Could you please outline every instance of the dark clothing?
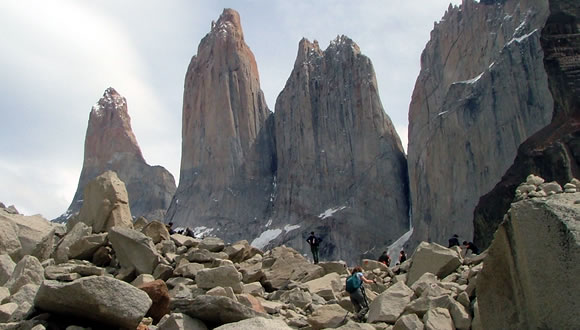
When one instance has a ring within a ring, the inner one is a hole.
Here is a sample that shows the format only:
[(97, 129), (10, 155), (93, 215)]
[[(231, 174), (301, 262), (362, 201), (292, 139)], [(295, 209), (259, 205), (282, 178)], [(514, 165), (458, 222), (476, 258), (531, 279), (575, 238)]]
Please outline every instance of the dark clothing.
[(473, 242), (468, 242), (465, 246), (466, 248), (466, 253), (467, 251), (467, 250), (471, 250), (473, 254), (479, 254), (479, 249), (475, 246)]
[(457, 236), (454, 236), (452, 237), (448, 240), (449, 244), (448, 248), (449, 247), (450, 248), (454, 246), (460, 246), (459, 240), (458, 240)]
[(314, 262), (316, 265), (319, 261), (319, 245), (321, 241), (322, 240), (318, 237), (314, 235), (310, 235), (306, 240), (309, 244), (313, 255)]
[(400, 255), (399, 258), (399, 263), (401, 264), (407, 260), (407, 257), (405, 253), (404, 253)]
[(387, 265), (388, 266), (390, 266), (390, 262), (391, 262), (390, 258), (387, 253), (386, 255), (384, 252), (378, 259), (378, 261), (383, 263)]
[[(369, 307), (368, 302), (366, 298), (366, 294), (364, 290), (364, 285), (361, 284), (360, 288), (351, 293), (349, 293), (351, 302), (353, 304), (357, 318), (361, 319), (368, 311)], [(359, 278), (364, 275), (361, 273), (356, 273), (355, 276), (359, 276)]]

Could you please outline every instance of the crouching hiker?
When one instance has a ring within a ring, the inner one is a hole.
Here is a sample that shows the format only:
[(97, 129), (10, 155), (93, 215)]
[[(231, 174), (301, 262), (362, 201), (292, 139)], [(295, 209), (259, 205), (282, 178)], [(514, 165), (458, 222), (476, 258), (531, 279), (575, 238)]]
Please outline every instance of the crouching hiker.
[(346, 283), (346, 291), (349, 293), (351, 302), (354, 306), (355, 312), (355, 319), (362, 320), (368, 311), (369, 310), (369, 306), (368, 302), (364, 288), (363, 283), (377, 283), (373, 280), (368, 280), (364, 275), (360, 266), (354, 267), (351, 275), (347, 278)]

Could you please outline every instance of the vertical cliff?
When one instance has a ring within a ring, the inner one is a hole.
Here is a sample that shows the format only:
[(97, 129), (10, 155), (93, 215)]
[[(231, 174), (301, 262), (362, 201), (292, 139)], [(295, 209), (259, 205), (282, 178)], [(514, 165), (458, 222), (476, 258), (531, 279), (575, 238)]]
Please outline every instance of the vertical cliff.
[(212, 232), (228, 240), (247, 238), (252, 231), (252, 224), (263, 219), (269, 211), (275, 161), (273, 148), (271, 112), (267, 108), (260, 86), (257, 66), (252, 52), (245, 43), (239, 15), (235, 10), (225, 9), (217, 21), (212, 23), (211, 31), (200, 42), (197, 53), (192, 59), (187, 71), (184, 88), (182, 142), (182, 155), (179, 186), (168, 211), (167, 220), (172, 221), (177, 225), (195, 227), (199, 231)]
[(548, 76), (549, 88), (553, 97), (554, 115), (551, 123), (525, 141), (518, 150), (517, 156), (513, 164), (495, 187), (480, 199), (474, 213), (474, 241), (478, 246), (485, 247), (489, 246), (497, 229), (513, 200), (516, 187), (525, 180), (527, 174), (532, 173), (542, 177), (547, 181), (556, 181), (562, 186), (575, 177), (580, 177), (580, 13), (580, 7), (577, 2), (566, 0), (550, 0), (549, 4), (550, 14), (541, 32), (540, 42), (544, 53), (544, 68)]
[(320, 256), (353, 260), (363, 252), (374, 248), (381, 249), (408, 230), (408, 193), (406, 160), (400, 140), (389, 118), (384, 111), (377, 90), (377, 84), (372, 63), (349, 38), (342, 36), (335, 39), (325, 51), (321, 51), (317, 42), (312, 43), (305, 39), (301, 40), (293, 70), (277, 100), (275, 111), (277, 163), (277, 189), (272, 223), (267, 224), (268, 231), (279, 230), (275, 244), (285, 243), (308, 252), (304, 238), (312, 230), (325, 237)]
[(146, 163), (133, 132), (131, 126), (126, 99), (112, 88), (108, 88), (104, 93), (102, 98), (93, 106), (90, 113), (85, 142), (84, 161), (77, 189), (72, 202), (65, 214), (55, 220), (58, 221), (65, 221), (72, 215), (79, 211), (82, 205), (83, 197), (83, 190), (87, 183), (108, 170), (115, 171), (120, 179), (126, 184), (132, 215), (136, 217), (143, 216), (150, 219), (163, 219), (176, 188), (173, 176), (161, 166), (151, 166)]
[(421, 71), (415, 86), (409, 112), (409, 140), (408, 159), (413, 223), (415, 227), (414, 241), (427, 240), (445, 243), (454, 232), (467, 239), (473, 236), (473, 211), (480, 196), (490, 191), (513, 162), (518, 148), (523, 141), (550, 123), (554, 112), (554, 105), (543, 63), (544, 55), (540, 36), (549, 13), (548, 3), (544, 1), (490, 1), (478, 3), (472, 0), (465, 0), (460, 7), (450, 7), (440, 22), (435, 24), (431, 37), (421, 57)]

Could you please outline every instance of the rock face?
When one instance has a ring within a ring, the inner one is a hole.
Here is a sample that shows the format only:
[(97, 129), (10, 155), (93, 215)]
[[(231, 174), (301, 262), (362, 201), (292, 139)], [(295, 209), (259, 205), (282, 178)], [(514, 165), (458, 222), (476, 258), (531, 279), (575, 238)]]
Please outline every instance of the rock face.
[(576, 285), (580, 266), (580, 208), (579, 204), (580, 193), (561, 193), (545, 198), (531, 198), (514, 203), (496, 233), (477, 281), (477, 290), (479, 309), (482, 324), (486, 329), (517, 328), (522, 329), (545, 328), (564, 329), (577, 327), (578, 296), (580, 292), (580, 286)]
[(481, 198), (474, 212), (474, 241), (477, 246), (486, 248), (491, 243), (494, 233), (510, 206), (517, 186), (521, 183), (530, 172), (542, 177), (547, 181), (556, 181), (562, 186), (574, 177), (580, 177), (580, 122), (578, 114), (580, 113), (580, 46), (580, 35), (578, 29), (580, 10), (576, 4), (568, 1), (552, 1), (548, 2), (550, 7), (550, 15), (541, 33), (541, 43), (544, 53), (544, 66), (548, 77), (549, 85), (554, 101), (554, 116), (550, 124), (524, 142), (519, 149), (514, 163), (494, 189)]
[(384, 111), (377, 90), (377, 84), (372, 64), (369, 58), (361, 54), (359, 47), (347, 37), (342, 36), (335, 39), (323, 53), (316, 42), (312, 43), (305, 39), (301, 40), (294, 68), (283, 90), (277, 99), (275, 112), (277, 161), (278, 167), (274, 214), (270, 230), (277, 227), (282, 229), (288, 224), (301, 226), (300, 230), (290, 231), (284, 229), (280, 240), (308, 252), (304, 234), (313, 230), (326, 238), (326, 242), (321, 247), (321, 257), (330, 256), (340, 259), (356, 260), (359, 255), (353, 256), (351, 251), (366, 251), (374, 247), (378, 249), (390, 243), (408, 230), (408, 193), (406, 160), (400, 140), (389, 118)]
[(233, 241), (252, 236), (252, 225), (258, 219), (262, 220), (269, 211), (273, 177), (274, 160), (271, 113), (267, 107), (259, 82), (258, 70), (253, 54), (245, 43), (239, 15), (232, 9), (225, 9), (217, 22), (212, 23), (211, 32), (206, 35), (199, 45), (197, 55), (193, 57), (187, 71), (184, 91), (182, 145), (182, 156), (179, 186), (166, 216), (177, 225), (199, 227), (198, 231), (205, 229), (207, 234), (219, 228), (221, 238)]
[(413, 242), (424, 241), (445, 242), (451, 234), (456, 233), (468, 239), (473, 235), (473, 211), (480, 197), (493, 188), (513, 162), (519, 145), (551, 121), (554, 111), (554, 103), (550, 89), (549, 78), (544, 67), (544, 54), (541, 37), (549, 12), (547, 1), (524, 1), (512, 0), (488, 4), (467, 0), (459, 7), (450, 7), (440, 23), (436, 24), (421, 58), (421, 72), (416, 83), (410, 107), (408, 160), (412, 210), (412, 222), (415, 226)]
[(60, 222), (64, 222), (81, 209), (84, 188), (90, 181), (107, 170), (115, 171), (127, 187), (131, 206), (131, 212), (135, 217), (144, 216), (150, 219), (162, 219), (176, 190), (174, 177), (161, 166), (150, 166), (145, 161), (132, 130), (128, 112), (126, 99), (112, 88), (107, 88), (104, 93), (102, 98), (91, 108), (85, 141), (84, 162), (75, 196), (67, 212), (55, 220)]
[(25, 216), (12, 211), (9, 209), (0, 207), (0, 254), (8, 254), (15, 262), (27, 255), (32, 255), (43, 261), (49, 258), (55, 242), (55, 226), (50, 222), (38, 215), (30, 216)]

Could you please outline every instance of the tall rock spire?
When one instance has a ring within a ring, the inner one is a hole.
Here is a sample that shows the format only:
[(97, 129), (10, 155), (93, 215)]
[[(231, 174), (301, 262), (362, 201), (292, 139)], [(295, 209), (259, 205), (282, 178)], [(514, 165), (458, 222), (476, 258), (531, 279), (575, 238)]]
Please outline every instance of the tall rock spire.
[(271, 111), (267, 108), (260, 85), (256, 61), (249, 47), (245, 44), (239, 14), (231, 9), (225, 9), (217, 21), (212, 23), (211, 31), (200, 42), (197, 53), (192, 59), (186, 74), (183, 105), (182, 156), (179, 186), (168, 213), (168, 220), (172, 220), (176, 225), (203, 228), (208, 231), (221, 229), (220, 235), (227, 239), (245, 238), (252, 223), (265, 217), (270, 206), (269, 196), (272, 189), (274, 159), (273, 148)]
[(176, 188), (173, 176), (161, 166), (148, 166), (144, 159), (132, 129), (126, 99), (111, 87), (106, 89), (102, 97), (91, 109), (85, 141), (84, 161), (79, 181), (73, 200), (66, 213), (55, 221), (65, 221), (71, 216), (80, 210), (83, 199), (83, 190), (87, 183), (107, 170), (114, 170), (120, 179), (125, 183), (129, 197), (131, 212), (134, 217), (144, 216), (150, 219), (163, 219)]
[[(311, 42), (305, 39), (300, 41), (297, 58), (292, 72), (277, 100), (275, 113), (276, 131), (276, 146), (278, 159), (277, 190), (274, 212), (274, 221), (269, 228), (278, 228), (282, 231), (275, 244), (285, 243), (308, 252), (303, 234), (312, 230), (326, 238), (321, 250), (321, 256), (354, 261), (365, 251), (379, 252), (408, 230), (408, 191), (406, 158), (399, 138), (389, 118), (384, 111), (379, 96), (374, 70), (369, 58), (361, 54), (358, 46), (348, 37), (338, 36), (325, 51), (321, 51), (317, 42)], [(287, 230), (296, 226), (301, 226), (300, 230)]]

